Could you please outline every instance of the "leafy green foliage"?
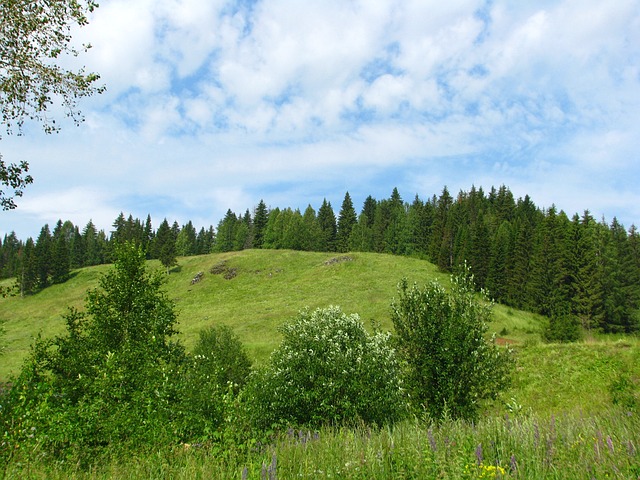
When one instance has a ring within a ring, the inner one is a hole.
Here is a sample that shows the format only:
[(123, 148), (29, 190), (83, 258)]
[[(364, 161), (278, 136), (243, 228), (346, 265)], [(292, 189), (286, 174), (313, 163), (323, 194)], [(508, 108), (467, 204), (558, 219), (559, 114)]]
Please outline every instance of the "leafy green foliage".
[(251, 362), (239, 338), (230, 327), (223, 325), (207, 327), (200, 332), (198, 341), (193, 350), (193, 354), (199, 373), (204, 377), (222, 386), (231, 384), (236, 391), (246, 383), (251, 370)]
[(251, 369), (251, 363), (242, 344), (236, 334), (227, 326), (221, 325), (206, 328), (200, 332), (199, 339), (181, 375), (180, 409), (183, 413), (178, 420), (179, 428), (185, 438), (201, 439), (210, 438), (223, 427), (228, 416), (234, 412), (235, 400), (242, 386), (247, 382)]
[(118, 246), (116, 266), (100, 280), (99, 288), (90, 291), (86, 298), (86, 309), (83, 313), (73, 309), (65, 316), (67, 332), (50, 340), (38, 340), (28, 361), (10, 393), (12, 397), (7, 405), (12, 422), (21, 424), (20, 432), (33, 431), (35, 439), (53, 453), (66, 449), (79, 449), (89, 454), (93, 448), (123, 445), (129, 442), (151, 442), (174, 437), (177, 432), (171, 430), (171, 421), (177, 414), (173, 408), (178, 402), (178, 379), (185, 356), (182, 347), (170, 338), (177, 332), (174, 328), (176, 319), (172, 303), (161, 289), (162, 274), (146, 272), (144, 251), (131, 243)]
[(283, 342), (272, 354), (268, 366), (253, 376), (246, 395), (253, 421), (259, 426), (268, 427), (274, 424), (316, 425), (361, 422), (377, 424), (384, 424), (400, 419), (404, 412), (404, 398), (400, 375), (400, 365), (390, 344), (389, 334), (377, 333), (369, 335), (357, 314), (346, 315), (339, 307), (331, 307), (301, 311), (295, 319), (282, 327)]
[(398, 350), (408, 367), (409, 387), (416, 407), (422, 407), (432, 417), (437, 419), (447, 415), (457, 418), (474, 418), (477, 414), (481, 400), (495, 397), (500, 390), (506, 386), (512, 367), (512, 359), (508, 350), (502, 350), (484, 338), (491, 313), (491, 305), (475, 299), (473, 278), (467, 270), (461, 274), (452, 278), (451, 292), (447, 293), (441, 285), (434, 282), (422, 289), (415, 285), (410, 289), (405, 278), (399, 285), (398, 298), (392, 305), (392, 319), (398, 338)]
[[(0, 205), (4, 211), (8, 210), (15, 209), (17, 205), (14, 200), (15, 197), (21, 197), (26, 186), (34, 182), (31, 175), (25, 174), (29, 171), (29, 166), (27, 162), (23, 161), (18, 164), (5, 164), (0, 154), (0, 183), (3, 187), (0, 190)], [(5, 186), (9, 188), (12, 194), (7, 194), (4, 190)]]
[(550, 316), (549, 322), (546, 326), (542, 334), (545, 341), (550, 342), (573, 342), (578, 341), (581, 337), (581, 333), (580, 324), (578, 318), (572, 315)]

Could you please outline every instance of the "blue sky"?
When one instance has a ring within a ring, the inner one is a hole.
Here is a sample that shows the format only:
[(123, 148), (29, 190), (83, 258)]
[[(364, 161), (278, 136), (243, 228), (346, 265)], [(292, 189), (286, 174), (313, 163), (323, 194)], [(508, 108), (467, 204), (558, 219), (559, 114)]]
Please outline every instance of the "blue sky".
[(438, 195), (446, 184), (452, 194), (472, 187), (508, 186), (517, 198), (529, 194), (537, 206), (562, 208), (570, 215), (588, 208), (597, 219), (617, 217), (627, 227), (640, 221), (640, 2), (627, 0), (489, 1), (346, 1), (299, 1), (103, 0), (87, 26), (74, 33), (77, 42), (90, 42), (94, 48), (75, 61), (100, 74), (108, 91), (80, 103), (86, 120), (79, 128), (64, 120), (61, 134), (45, 135), (37, 125), (27, 125), (23, 136), (3, 136), (0, 147), (5, 162), (28, 161), (35, 179), (14, 211), (0, 213), (0, 235), (15, 230), (19, 237), (36, 236), (43, 224), (69, 219), (82, 228), (90, 220), (107, 231), (120, 212), (144, 219), (149, 212), (156, 229), (163, 218), (201, 226), (216, 225), (229, 207), (239, 214), (255, 207), (262, 198), (270, 207), (319, 208), (325, 196), (337, 212), (347, 190), (359, 211), (367, 195), (387, 199), (395, 186), (406, 201)]

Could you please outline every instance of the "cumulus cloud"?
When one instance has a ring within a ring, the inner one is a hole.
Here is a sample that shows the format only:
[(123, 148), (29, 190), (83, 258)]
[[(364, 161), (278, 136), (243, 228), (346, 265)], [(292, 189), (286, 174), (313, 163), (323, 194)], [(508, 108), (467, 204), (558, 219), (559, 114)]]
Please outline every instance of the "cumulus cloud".
[[(128, 210), (134, 201), (150, 206), (158, 194), (158, 204), (183, 217), (208, 218), (215, 224), (228, 208), (252, 207), (265, 194), (291, 200), (282, 206), (303, 207), (323, 191), (354, 190), (355, 183), (363, 194), (388, 195), (395, 185), (409, 198), (416, 192), (427, 198), (447, 184), (453, 189), (508, 184), (519, 194), (540, 194), (540, 204), (556, 201), (609, 214), (618, 206), (627, 224), (637, 220), (640, 197), (628, 179), (640, 176), (637, 164), (640, 117), (640, 11), (637, 0), (609, 2), (572, 0), (532, 2), (461, 0), (447, 3), (431, 1), (275, 1), (115, 0), (102, 4), (92, 16), (90, 25), (80, 30), (77, 38), (94, 46), (82, 59), (90, 70), (99, 71), (109, 90), (86, 104), (87, 124), (55, 140), (39, 135), (37, 145), (20, 147), (34, 166), (47, 150), (52, 172), (41, 180), (53, 189), (74, 191), (88, 185), (102, 186), (115, 195), (97, 197), (106, 210)], [(76, 173), (58, 176), (72, 162)]]

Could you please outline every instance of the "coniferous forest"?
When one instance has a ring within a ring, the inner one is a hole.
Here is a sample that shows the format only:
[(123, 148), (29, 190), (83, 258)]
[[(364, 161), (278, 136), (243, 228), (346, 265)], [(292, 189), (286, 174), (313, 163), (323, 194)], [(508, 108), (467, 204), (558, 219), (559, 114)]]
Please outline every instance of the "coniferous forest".
[(165, 220), (154, 230), (149, 216), (143, 221), (120, 213), (109, 233), (97, 229), (91, 220), (82, 228), (62, 219), (51, 229), (45, 224), (36, 239), (18, 239), (14, 233), (5, 236), (0, 247), (0, 277), (15, 277), (20, 295), (32, 294), (54, 283), (65, 282), (72, 269), (113, 262), (114, 246), (131, 240), (143, 246), (148, 259), (159, 259), (169, 272), (178, 257), (255, 248), (345, 252), (356, 251), (413, 256), (428, 259), (444, 271), (456, 273), (466, 262), (474, 275), (477, 287), (485, 289), (496, 302), (542, 314), (550, 318), (547, 334), (549, 340), (574, 340), (582, 329), (610, 333), (633, 333), (639, 328), (638, 310), (640, 299), (640, 237), (634, 225), (627, 229), (614, 218), (610, 221), (594, 218), (588, 210), (570, 217), (557, 207), (539, 208), (528, 196), (516, 199), (506, 185), (488, 191), (473, 187), (454, 196), (445, 187), (439, 195), (423, 200), (417, 195), (409, 202), (395, 188), (388, 199), (377, 200), (369, 195), (358, 213), (347, 191), (337, 214), (330, 202), (324, 201), (317, 211), (310, 204), (303, 212), (289, 208), (269, 208), (262, 199), (253, 210), (238, 214), (229, 210), (217, 226), (197, 229), (190, 221), (183, 225)]

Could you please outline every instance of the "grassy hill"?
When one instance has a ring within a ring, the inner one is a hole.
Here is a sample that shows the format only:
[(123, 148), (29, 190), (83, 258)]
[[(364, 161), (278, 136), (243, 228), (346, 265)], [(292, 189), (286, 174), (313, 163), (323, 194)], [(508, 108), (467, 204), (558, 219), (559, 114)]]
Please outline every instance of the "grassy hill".
[[(275, 250), (247, 250), (239, 252), (182, 258), (168, 277), (166, 289), (176, 304), (181, 339), (188, 348), (192, 346), (202, 328), (215, 324), (227, 324), (235, 330), (256, 363), (262, 363), (280, 342), (278, 326), (292, 317), (301, 309), (338, 305), (347, 313), (357, 312), (366, 323), (373, 319), (384, 329), (391, 330), (390, 306), (398, 281), (404, 277), (421, 285), (434, 279), (448, 285), (448, 276), (438, 272), (435, 266), (426, 261), (403, 257), (366, 253), (335, 254)], [(640, 380), (640, 351), (637, 340), (603, 341), (571, 345), (543, 345), (538, 342), (544, 319), (534, 314), (496, 305), (490, 330), (518, 345), (519, 366), (514, 387), (504, 395), (513, 408), (552, 411), (576, 409), (592, 410), (612, 402), (616, 387), (637, 398)], [(82, 308), (87, 290), (96, 286), (100, 275), (109, 270), (109, 265), (78, 269), (66, 283), (53, 286), (35, 295), (24, 298), (15, 297), (0, 299), (0, 319), (4, 321), (6, 349), (0, 360), (0, 380), (18, 372), (35, 335), (51, 336), (64, 331), (62, 316), (70, 306)], [(192, 279), (200, 272), (204, 272), (199, 281), (192, 284)], [(159, 263), (151, 262), (152, 268), (161, 268)]]

